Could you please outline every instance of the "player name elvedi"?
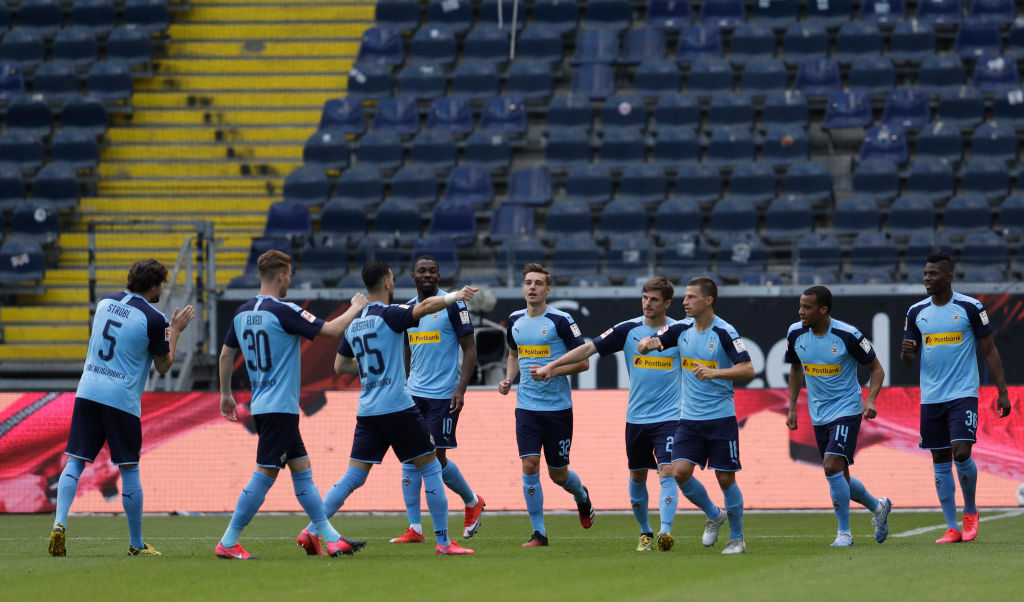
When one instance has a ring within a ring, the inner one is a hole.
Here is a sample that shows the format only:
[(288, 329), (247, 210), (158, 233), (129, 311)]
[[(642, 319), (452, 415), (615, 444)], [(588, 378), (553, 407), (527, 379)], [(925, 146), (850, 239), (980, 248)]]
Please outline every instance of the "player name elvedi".
[(408, 332), (410, 345), (429, 343), (437, 343), (441, 342), (441, 333), (438, 331), (429, 331), (425, 332)]
[(550, 357), (550, 345), (520, 345), (518, 348), (518, 353), (520, 357)]
[(926, 335), (924, 337), (924, 346), (955, 344), (961, 343), (963, 339), (961, 332), (947, 332), (945, 333), (938, 333)]
[(369, 382), (365, 384), (364, 389), (367, 391), (377, 388), (390, 385), (392, 382), (392, 378), (385, 378), (375, 381)]
[(668, 370), (672, 368), (673, 364), (673, 357), (661, 357), (653, 356), (649, 357), (641, 356), (634, 356), (634, 362), (633, 366), (637, 368), (648, 369)]
[(688, 370), (692, 370), (699, 364), (711, 369), (718, 369), (717, 361), (709, 360), (703, 360), (694, 358), (684, 357), (682, 359), (681, 368)]
[(122, 380), (126, 379), (125, 373), (89, 363), (85, 367), (87, 371), (106, 376), (108, 376)]
[(803, 368), (806, 375), (813, 376), (833, 376), (841, 374), (841, 365), (837, 364), (831, 365), (812, 364), (804, 363)]
[(114, 304), (109, 304), (107, 308), (108, 313), (112, 313), (118, 316), (126, 319), (130, 317), (131, 313), (131, 309), (126, 306)]
[(262, 316), (258, 314), (251, 314), (246, 316), (246, 325), (262, 325)]

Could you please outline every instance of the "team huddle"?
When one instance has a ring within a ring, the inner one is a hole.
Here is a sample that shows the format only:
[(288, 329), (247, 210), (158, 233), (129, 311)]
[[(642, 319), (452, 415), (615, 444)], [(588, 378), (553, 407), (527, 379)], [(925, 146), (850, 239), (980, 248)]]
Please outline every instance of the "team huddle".
[[(402, 304), (394, 304), (394, 275), (385, 262), (372, 260), (362, 270), (367, 295), (355, 294), (347, 311), (327, 322), (285, 300), (293, 272), (289, 255), (271, 250), (259, 257), (260, 294), (240, 307), (230, 325), (220, 354), (221, 415), (238, 420), (230, 379), (239, 350), (252, 388), (250, 406), (258, 436), (255, 471), (241, 493), (227, 528), (214, 550), (225, 559), (254, 559), (238, 542), (282, 468), (289, 467), (296, 496), (311, 521), (295, 540), (309, 555), (351, 555), (367, 542), (343, 537), (329, 521), (391, 448), (402, 463), (402, 487), (410, 527), (391, 543), (424, 542), (419, 489), (424, 489), (439, 555), (474, 555), (449, 536), (446, 486), (465, 501), (464, 539), (477, 534), (485, 505), (447, 453), (457, 447), (456, 427), (477, 358), (467, 302), (478, 290), (440, 291), (438, 261), (426, 256), (415, 259), (411, 273), (418, 295)], [(726, 521), (730, 532), (722, 554), (744, 553), (743, 496), (735, 476), (741, 469), (733, 383), (751, 380), (755, 371), (740, 334), (714, 311), (718, 285), (707, 277), (687, 282), (682, 302), (687, 317), (679, 322), (666, 316), (674, 296), (673, 284), (661, 276), (646, 281), (641, 294), (642, 316), (618, 323), (588, 342), (570, 315), (547, 305), (553, 279), (541, 264), (529, 263), (522, 270), (525, 307), (506, 319), (507, 366), (497, 391), (508, 395), (518, 374), (515, 420), (524, 496), (533, 532), (522, 547), (549, 546), (539, 466), (542, 452), (551, 480), (573, 496), (582, 528), (591, 528), (596, 516), (588, 489), (570, 466), (573, 424), (570, 376), (588, 370), (590, 355), (623, 353), (630, 380), (624, 431), (631, 505), (640, 530), (637, 551), (670, 550), (679, 491), (706, 515), (702, 545), (714, 546)], [(122, 475), (122, 498), (130, 533), (129, 555), (160, 555), (142, 536), (142, 490), (137, 470), (141, 446), (141, 394), (152, 363), (161, 373), (171, 369), (176, 340), (195, 314), (190, 305), (168, 319), (155, 308), (168, 272), (158, 261), (142, 259), (130, 268), (127, 291), (104, 297), (97, 306), (85, 369), (78, 388), (49, 547), (50, 555), (64, 556), (67, 518), (85, 462), (93, 462), (105, 440)], [(949, 529), (936, 543), (968, 542), (978, 536), (977, 469), (971, 457), (978, 421), (978, 345), (998, 391), (996, 415), (1009, 416), (1010, 402), (991, 324), (980, 301), (952, 291), (952, 261), (939, 252), (927, 257), (923, 279), (929, 297), (909, 308), (901, 350), (903, 363), (921, 362), (921, 448), (931, 450), (937, 494)], [(851, 472), (861, 421), (877, 416), (876, 399), (886, 376), (871, 344), (855, 327), (832, 317), (833, 294), (823, 286), (811, 286), (800, 296), (797, 322), (788, 327), (786, 361), (790, 363), (788, 428), (798, 429), (797, 400), (805, 384), (810, 415), (838, 526), (834, 547), (853, 546), (849, 513), (851, 499), (870, 510), (877, 543), (887, 539), (892, 499), (874, 497)], [(341, 338), (333, 366), (337, 374), (358, 374), (361, 387), (348, 469), (321, 500), (299, 429), (300, 339)], [(713, 469), (723, 495), (723, 510), (693, 475), (696, 466)], [(660, 478), (658, 533), (650, 523), (647, 474), (654, 469)], [(954, 464), (964, 501), (962, 529), (956, 518)], [(870, 374), (866, 400), (857, 379), (858, 364)]]

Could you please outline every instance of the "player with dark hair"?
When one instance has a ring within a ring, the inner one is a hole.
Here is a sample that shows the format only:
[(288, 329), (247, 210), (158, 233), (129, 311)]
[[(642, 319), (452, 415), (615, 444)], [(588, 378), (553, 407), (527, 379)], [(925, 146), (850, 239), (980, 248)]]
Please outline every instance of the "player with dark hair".
[[(683, 300), (686, 318), (639, 342), (638, 353), (663, 352), (676, 346), (682, 370), (683, 392), (682, 417), (674, 434), (671, 452), (671, 470), (680, 491), (707, 515), (701, 544), (710, 548), (717, 540), (720, 527), (728, 519), (730, 526), (730, 538), (722, 554), (738, 554), (746, 551), (742, 528), (743, 496), (735, 478), (740, 468), (737, 423), (732, 382), (750, 380), (754, 375), (752, 362), (740, 336), (732, 326), (714, 313), (714, 305), (718, 295), (717, 285), (710, 278), (694, 278), (687, 283)], [(724, 512), (712, 502), (704, 486), (692, 475), (697, 465), (714, 469), (725, 503)], [(659, 549), (671, 548), (673, 541), (671, 534), (666, 531), (658, 536)]]
[[(372, 259), (363, 267), (362, 276), (371, 300), (346, 330), (335, 358), (334, 367), (337, 374), (358, 373), (361, 386), (349, 466), (345, 474), (330, 488), (323, 501), (328, 516), (334, 515), (351, 493), (365, 482), (372, 465), (379, 464), (390, 446), (401, 462), (415, 465), (422, 479), (434, 528), (437, 555), (465, 555), (474, 553), (448, 537), (448, 504), (440, 465), (435, 450), (435, 442), (422, 413), (405, 389), (406, 379), (404, 356), (404, 333), (429, 316), (457, 303), (471, 299), (477, 288), (463, 287), (460, 291), (421, 299), (415, 305), (403, 304), (392, 305), (394, 290), (394, 275), (386, 262)], [(318, 526), (310, 524), (307, 529), (313, 532)]]
[(49, 555), (65, 557), (67, 516), (78, 489), (78, 482), (87, 462), (92, 463), (106, 441), (109, 448), (111, 461), (118, 466), (121, 478), (122, 502), (129, 528), (130, 540), (128, 554), (132, 556), (155, 556), (161, 554), (144, 541), (142, 530), (143, 495), (138, 466), (142, 444), (141, 413), (141, 397), (152, 365), (163, 375), (170, 369), (174, 360), (177, 340), (194, 316), (194, 307), (175, 308), (169, 321), (153, 304), (159, 301), (168, 273), (166, 267), (154, 258), (134, 261), (127, 274), (127, 290), (104, 296), (96, 305), (83, 373), (78, 385), (65, 454), (69, 457), (57, 483), (56, 514), (49, 541)]
[[(280, 301), (287, 295), (292, 275), (291, 257), (281, 251), (271, 250), (262, 254), (257, 261), (261, 287), (258, 295), (237, 310), (228, 329), (219, 359), (221, 414), (230, 421), (237, 421), (236, 403), (231, 390), (231, 377), (237, 352), (241, 348), (252, 390), (250, 408), (258, 435), (255, 471), (240, 495), (226, 531), (216, 546), (215, 553), (219, 558), (243, 560), (253, 558), (238, 542), (240, 534), (261, 506), (280, 469), (287, 465), (291, 472), (296, 497), (325, 540), (328, 555), (350, 554), (364, 546), (365, 542), (344, 539), (328, 521), (316, 486), (313, 480), (311, 464), (299, 431), (299, 400), (301, 372), (301, 340), (318, 336), (339, 337), (366, 303), (366, 297), (359, 293), (351, 299), (351, 306), (342, 314), (327, 323), (293, 303)], [(324, 555), (319, 539), (304, 531), (297, 541), (311, 555)]]
[(548, 546), (544, 522), (543, 495), (540, 479), (540, 455), (543, 450), (551, 480), (574, 496), (581, 524), (586, 529), (593, 525), (594, 511), (587, 488), (583, 486), (578, 475), (568, 468), (573, 429), (571, 388), (568, 376), (582, 372), (590, 367), (587, 359), (552, 370), (546, 381), (534, 381), (530, 375), (531, 368), (544, 366), (585, 343), (577, 325), (569, 314), (548, 306), (546, 299), (551, 291), (552, 277), (546, 268), (536, 262), (524, 265), (522, 290), (528, 307), (512, 313), (506, 321), (506, 341), (509, 347), (505, 379), (498, 384), (499, 394), (508, 395), (517, 372), (520, 376), (515, 414), (517, 443), (523, 469), (523, 491), (533, 530), (531, 537), (522, 547)]
[[(979, 376), (977, 354), (979, 345), (998, 392), (995, 410), (997, 417), (1007, 417), (1011, 410), (1001, 359), (994, 342), (993, 331), (986, 311), (980, 300), (952, 291), (953, 270), (950, 256), (940, 252), (927, 255), (922, 278), (929, 297), (911, 306), (906, 316), (904, 337), (901, 346), (901, 361), (907, 366), (920, 357), (920, 390), (921, 394), (920, 447), (931, 451), (936, 489), (948, 531), (935, 543), (953, 543), (973, 540), (978, 536), (979, 520), (976, 504), (977, 468), (971, 456), (973, 444), (977, 441)], [(956, 467), (964, 502), (962, 533), (958, 528), (953, 463)]]
[[(447, 487), (461, 496), (465, 504), (465, 512), (463, 538), (471, 538), (479, 528), (484, 501), (473, 492), (455, 463), (447, 458), (447, 450), (457, 447), (456, 430), (459, 417), (464, 405), (465, 392), (476, 366), (476, 347), (468, 307), (460, 300), (443, 310), (424, 316), (417, 325), (407, 329), (406, 352), (408, 380), (406, 388), (424, 417), (435, 442), (437, 457), (442, 467), (442, 479)], [(420, 472), (413, 463), (402, 463), (402, 488), (409, 524), (407, 531), (401, 536), (391, 539), (391, 543), (410, 543), (423, 542), (420, 502), (422, 483)], [(412, 305), (434, 296), (448, 294), (437, 287), (440, 276), (439, 264), (435, 258), (425, 255), (414, 259), (411, 275), (417, 289), (417, 296), (406, 303)], [(459, 360), (460, 348), (464, 356), (460, 367)]]
[[(877, 414), (875, 403), (884, 380), (884, 371), (870, 343), (855, 327), (831, 317), (833, 301), (831, 291), (823, 286), (813, 286), (805, 290), (799, 301), (799, 321), (790, 326), (787, 335), (786, 361), (791, 364), (789, 379), (789, 409), (786, 424), (792, 431), (798, 428), (797, 399), (806, 379), (809, 411), (838, 523), (838, 531), (832, 547), (848, 547), (854, 544), (849, 524), (849, 507), (851, 499), (863, 505), (874, 514), (872, 519), (877, 543), (884, 542), (888, 534), (887, 518), (893, 506), (889, 498), (874, 498), (859, 480), (850, 475), (862, 419), (873, 419)], [(866, 366), (870, 372), (869, 391), (865, 401), (857, 376), (857, 364)]]

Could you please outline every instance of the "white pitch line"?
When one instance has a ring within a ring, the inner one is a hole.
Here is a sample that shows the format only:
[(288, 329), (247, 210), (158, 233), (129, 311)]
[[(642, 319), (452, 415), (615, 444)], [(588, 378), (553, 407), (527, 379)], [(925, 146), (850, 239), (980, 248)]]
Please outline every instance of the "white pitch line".
[[(946, 529), (948, 525), (942, 524), (918, 528), (899, 533), (892, 534), (892, 537), (909, 537), (933, 531)], [(1024, 510), (1015, 510), (996, 515), (984, 516), (979, 519), (979, 522), (983, 522), (1005, 518), (1019, 516), (1024, 514)]]

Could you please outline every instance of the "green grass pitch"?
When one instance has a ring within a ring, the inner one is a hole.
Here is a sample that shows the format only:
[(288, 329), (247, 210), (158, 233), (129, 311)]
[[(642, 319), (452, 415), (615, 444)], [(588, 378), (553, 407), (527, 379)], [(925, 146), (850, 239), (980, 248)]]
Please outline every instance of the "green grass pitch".
[[(829, 513), (770, 514), (749, 512), (744, 518), (748, 552), (740, 556), (720, 555), (729, 527), (712, 549), (701, 546), (702, 515), (681, 512), (675, 523), (676, 547), (669, 552), (635, 552), (638, 530), (631, 514), (599, 513), (593, 529), (584, 532), (574, 514), (550, 514), (547, 520), (550, 548), (521, 549), (531, 530), (526, 515), (487, 515), (476, 538), (460, 542), (476, 550), (476, 557), (434, 557), (433, 544), (388, 544), (386, 540), (405, 531), (405, 516), (339, 515), (334, 521), (344, 535), (369, 540), (366, 548), (353, 556), (335, 559), (306, 556), (293, 540), (306, 521), (300, 515), (258, 515), (243, 534), (242, 545), (260, 560), (245, 562), (216, 559), (212, 553), (229, 517), (146, 516), (146, 540), (164, 554), (158, 558), (127, 558), (127, 526), (122, 516), (73, 516), (69, 522), (66, 559), (47, 556), (48, 533), (53, 517), (40, 515), (0, 515), (0, 599), (81, 602), (93, 600), (657, 600), (1020, 600), (1024, 587), (1024, 515), (1021, 511), (982, 510), (981, 536), (973, 543), (934, 545), (943, 528), (905, 536), (907, 532), (942, 524), (939, 512), (900, 512), (898, 506), (890, 518), (891, 536), (883, 545), (875, 544), (869, 515), (861, 510), (851, 517), (856, 546), (846, 549), (831, 549), (836, 519)], [(461, 513), (452, 513), (452, 525), (457, 527)]]

